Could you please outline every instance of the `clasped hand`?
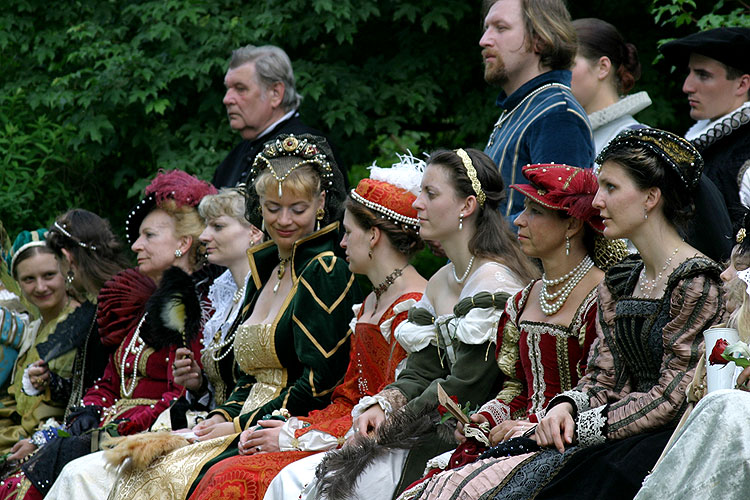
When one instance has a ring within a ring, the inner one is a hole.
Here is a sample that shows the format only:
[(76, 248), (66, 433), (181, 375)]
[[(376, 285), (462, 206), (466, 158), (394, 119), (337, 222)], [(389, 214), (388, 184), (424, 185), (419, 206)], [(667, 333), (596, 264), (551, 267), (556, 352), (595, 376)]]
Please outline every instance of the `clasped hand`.
[(282, 428), (285, 422), (273, 419), (275, 420), (260, 420), (257, 425), (242, 432), (238, 446), (239, 453), (242, 455), (250, 455), (259, 453), (276, 452), (280, 451), (279, 442), (279, 436)]

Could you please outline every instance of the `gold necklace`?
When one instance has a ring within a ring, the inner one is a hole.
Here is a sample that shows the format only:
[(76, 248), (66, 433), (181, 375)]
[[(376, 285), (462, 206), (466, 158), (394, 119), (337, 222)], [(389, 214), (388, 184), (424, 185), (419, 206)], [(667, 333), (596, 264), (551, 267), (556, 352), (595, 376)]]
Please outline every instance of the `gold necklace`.
[(280, 260), (277, 275), (278, 280), (276, 284), (273, 289), (273, 293), (275, 294), (277, 293), (282, 279), (285, 273), (287, 265), (291, 262), (291, 257), (287, 257)]

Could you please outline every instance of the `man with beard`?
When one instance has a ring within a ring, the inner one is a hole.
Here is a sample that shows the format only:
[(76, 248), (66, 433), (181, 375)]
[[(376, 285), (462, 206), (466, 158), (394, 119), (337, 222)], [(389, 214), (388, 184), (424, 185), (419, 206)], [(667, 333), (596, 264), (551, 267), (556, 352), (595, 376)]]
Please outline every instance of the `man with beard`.
[[(295, 78), (290, 59), (281, 48), (269, 45), (259, 47), (248, 45), (233, 51), (224, 81), (226, 92), (223, 100), (231, 128), (239, 133), (243, 139), (227, 156), (215, 171), (212, 183), (217, 187), (232, 187), (244, 181), (255, 157), (262, 149), (264, 144), (282, 134), (308, 134), (325, 137), (323, 133), (308, 126), (300, 119), (298, 109), (302, 99), (295, 86)], [(334, 151), (334, 156), (346, 182), (347, 176), (340, 159)]]
[[(496, 103), (503, 110), (493, 129), (485, 151), (496, 162), (507, 186), (522, 181), (521, 168), (531, 163), (562, 163), (585, 168), (592, 166), (594, 158), (594, 143), (587, 115), (570, 91), (571, 74), (570, 69), (577, 50), (576, 34), (563, 0), (487, 0), (483, 35), (480, 41), (485, 67), (485, 81), (503, 88)], [(505, 203), (500, 206), (503, 215), (512, 219), (523, 210), (523, 197), (510, 191)]]

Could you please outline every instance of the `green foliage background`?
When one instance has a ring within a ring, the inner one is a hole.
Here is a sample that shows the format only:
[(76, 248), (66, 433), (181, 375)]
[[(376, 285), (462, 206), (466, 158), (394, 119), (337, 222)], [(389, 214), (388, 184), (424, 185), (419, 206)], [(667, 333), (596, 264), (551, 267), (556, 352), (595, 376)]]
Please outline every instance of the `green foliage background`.
[[(139, 0), (61, 0), (52, 4), (41, 0), (4, 0), (0, 20), (0, 220), (12, 236), (22, 229), (49, 225), (54, 216), (77, 205), (108, 217), (119, 231), (123, 217), (158, 168), (180, 168), (207, 180), (226, 153), (239, 139), (228, 127), (222, 103), (225, 64), (232, 49), (248, 43), (281, 45), (290, 55), (304, 99), (301, 109), (302, 118), (312, 126), (328, 131), (348, 164), (352, 185), (366, 174), (366, 167), (374, 160), (387, 165), (396, 150), (428, 151), (441, 147), (472, 146), (482, 148), (498, 112), (493, 104), (498, 91), (484, 84), (478, 41), (481, 35), (480, 1), (456, 0), (408, 0), (388, 3), (371, 0)], [(681, 94), (682, 68), (671, 75), (666, 63), (657, 61), (656, 42), (725, 23), (749, 26), (747, 5), (738, 1), (648, 0), (613, 2), (578, 0), (569, 2), (573, 17), (599, 17), (614, 23), (640, 50), (645, 74), (635, 90), (648, 90), (655, 104), (638, 117), (646, 123), (680, 132), (688, 127), (687, 107)]]

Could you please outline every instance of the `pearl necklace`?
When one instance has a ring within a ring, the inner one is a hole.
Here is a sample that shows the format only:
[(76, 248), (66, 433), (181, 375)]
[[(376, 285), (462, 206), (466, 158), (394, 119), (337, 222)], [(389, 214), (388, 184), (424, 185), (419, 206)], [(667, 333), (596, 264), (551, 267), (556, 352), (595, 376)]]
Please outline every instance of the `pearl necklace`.
[[(572, 291), (594, 265), (593, 261), (587, 254), (584, 258), (573, 270), (562, 277), (552, 280), (547, 280), (544, 275), (541, 289), (539, 293), (540, 306), (544, 314), (548, 316), (556, 314), (564, 304)], [(559, 290), (553, 293), (548, 292), (548, 286), (553, 285), (562, 284), (564, 281), (565, 285)]]
[(473, 254), (466, 269), (466, 270), (460, 279), (456, 274), (455, 263), (452, 263), (452, 268), (453, 276), (455, 280), (458, 284), (462, 284), (466, 280), (473, 265), (475, 258)]
[[(212, 344), (209, 348), (211, 355), (211, 359), (216, 362), (220, 361), (225, 358), (232, 349), (230, 348), (225, 350), (224, 352), (217, 356), (216, 354), (221, 352), (226, 346), (233, 345), (237, 330), (235, 329), (230, 336), (229, 336), (222, 342), (216, 345)], [(217, 338), (221, 338), (220, 337), (223, 326), (217, 331)]]
[[(138, 324), (132, 337), (128, 345), (125, 349), (121, 361), (121, 394), (127, 398), (131, 397), (136, 386), (138, 365), (140, 357), (146, 346), (146, 345), (140, 337), (140, 330), (146, 318), (147, 313), (145, 313)], [(125, 382), (126, 377), (125, 372), (130, 364), (125, 362), (129, 354), (134, 354), (135, 356), (133, 363), (133, 374), (127, 388)]]
[(233, 299), (232, 299), (234, 304), (237, 304), (244, 296), (246, 288), (246, 285), (243, 285), (241, 289), (236, 290), (233, 295)]
[(674, 257), (679, 252), (679, 247), (674, 249), (673, 253), (666, 259), (665, 263), (654, 280), (647, 280), (645, 272), (645, 263), (640, 273), (638, 285), (641, 294), (646, 298), (651, 298), (651, 293), (655, 290), (657, 285), (661, 282), (664, 273), (671, 263)]

